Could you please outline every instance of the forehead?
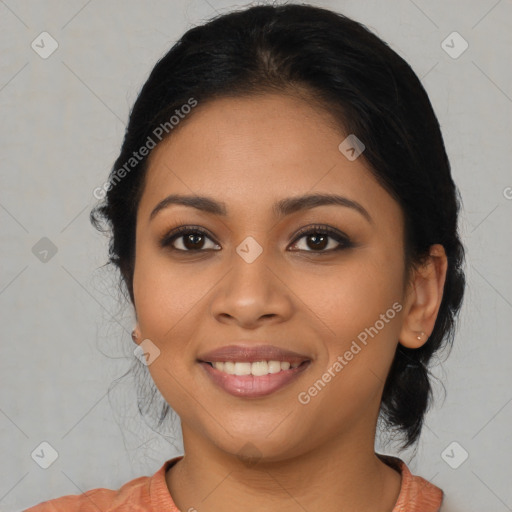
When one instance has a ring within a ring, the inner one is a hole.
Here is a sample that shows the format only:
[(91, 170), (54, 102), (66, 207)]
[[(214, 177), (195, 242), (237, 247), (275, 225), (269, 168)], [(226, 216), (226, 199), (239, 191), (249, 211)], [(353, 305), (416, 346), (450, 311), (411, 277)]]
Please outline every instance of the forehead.
[(310, 192), (332, 192), (355, 196), (370, 209), (370, 202), (389, 203), (392, 199), (376, 181), (362, 157), (350, 162), (339, 150), (339, 145), (348, 136), (328, 113), (297, 97), (274, 94), (261, 96), (219, 99), (197, 106), (178, 128), (153, 151), (149, 158), (145, 189), (139, 208), (147, 210), (170, 193), (199, 194), (215, 196), (232, 208), (263, 207), (270, 201)]
[(297, 159), (306, 160), (313, 158), (326, 150), (327, 146), (339, 140), (342, 134), (334, 119), (324, 110), (320, 110), (306, 101), (294, 96), (274, 94), (229, 98), (221, 98), (198, 105), (167, 139), (153, 151), (152, 159), (164, 152), (169, 153), (179, 148), (197, 149), (197, 152), (190, 152), (186, 155), (196, 160), (202, 157), (230, 160), (243, 159), (246, 155), (263, 162), (266, 156), (268, 161)]

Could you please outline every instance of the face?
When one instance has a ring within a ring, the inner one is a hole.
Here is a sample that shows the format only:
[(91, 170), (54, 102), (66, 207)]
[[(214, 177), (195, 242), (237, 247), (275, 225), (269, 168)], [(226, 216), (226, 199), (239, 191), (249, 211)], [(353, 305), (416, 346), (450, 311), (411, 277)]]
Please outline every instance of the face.
[[(360, 443), (372, 440), (384, 382), (393, 358), (403, 320), (403, 218), (401, 208), (375, 180), (361, 157), (351, 161), (337, 148), (346, 136), (324, 113), (293, 97), (269, 95), (256, 98), (221, 99), (198, 107), (175, 133), (152, 152), (137, 216), (134, 285), (135, 308), (141, 339), (149, 339), (161, 351), (149, 366), (150, 374), (167, 402), (181, 418), (184, 437), (194, 435), (229, 454), (237, 454), (248, 441), (264, 458), (283, 460), (330, 443)], [(272, 345), (301, 354), (309, 360), (273, 392), (258, 396), (233, 394), (214, 382), (211, 370), (197, 360), (202, 354), (229, 345)], [(226, 210), (222, 213), (171, 202), (151, 216), (155, 207), (170, 195), (206, 196)], [(311, 203), (276, 209), (278, 202), (312, 194), (340, 196), (360, 205)], [(187, 227), (186, 232), (174, 233), (178, 227)]]

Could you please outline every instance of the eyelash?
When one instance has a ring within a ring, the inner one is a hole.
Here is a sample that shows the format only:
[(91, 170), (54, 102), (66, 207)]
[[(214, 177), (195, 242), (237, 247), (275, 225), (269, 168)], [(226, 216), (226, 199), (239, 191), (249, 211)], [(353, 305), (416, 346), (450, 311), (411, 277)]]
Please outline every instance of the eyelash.
[[(333, 249), (316, 251), (312, 250), (304, 250), (303, 252), (318, 254), (327, 253), (331, 253), (353, 247), (353, 244), (347, 236), (328, 226), (316, 225), (312, 225), (301, 229), (296, 235), (293, 242), (293, 246), (301, 239), (308, 235), (313, 234), (327, 235), (328, 237), (333, 239), (341, 245)], [(207, 251), (205, 249), (191, 250), (177, 249), (172, 247), (172, 243), (179, 238), (189, 234), (199, 234), (209, 238), (217, 244), (213, 238), (208, 232), (201, 228), (196, 226), (181, 226), (164, 235), (159, 242), (160, 247), (169, 249), (176, 252), (189, 253), (195, 253)]]

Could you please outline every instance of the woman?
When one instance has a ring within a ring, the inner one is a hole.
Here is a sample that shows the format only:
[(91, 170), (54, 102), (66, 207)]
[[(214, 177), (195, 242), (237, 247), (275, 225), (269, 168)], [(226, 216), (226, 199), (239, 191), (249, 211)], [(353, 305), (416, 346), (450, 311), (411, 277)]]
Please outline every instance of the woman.
[(223, 15), (192, 29), (157, 63), (133, 107), (121, 150), (105, 187), (96, 191), (105, 200), (90, 215), (97, 228), (103, 218), (112, 230), (110, 260), (119, 270), (138, 318), (133, 334), (137, 355), (168, 405), (160, 419), (162, 424), (171, 407), (180, 417), (185, 455), (167, 460), (157, 473), (130, 481), (119, 490), (95, 489), (80, 495), (57, 498), (27, 509), (31, 512), (62, 510), (229, 511), (233, 510), (423, 512), (439, 511), (443, 490), (410, 472), (401, 459), (376, 453), (374, 447), (378, 419), (392, 433), (402, 435), (404, 448), (417, 443), (431, 393), (428, 365), (434, 353), (451, 343), (464, 292), (463, 249), (457, 229), (460, 198), (452, 177), (439, 125), (425, 90), (408, 64), (364, 26), (332, 11), (311, 6), (290, 4), (279, 6), (257, 6)]

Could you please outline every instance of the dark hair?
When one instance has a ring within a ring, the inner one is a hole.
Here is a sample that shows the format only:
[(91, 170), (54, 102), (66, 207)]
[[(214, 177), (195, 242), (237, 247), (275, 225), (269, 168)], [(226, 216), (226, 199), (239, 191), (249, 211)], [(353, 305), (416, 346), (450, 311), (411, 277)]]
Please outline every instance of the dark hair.
[[(154, 140), (157, 127), (165, 127), (166, 136), (172, 136), (171, 116), (193, 99), (200, 105), (217, 98), (263, 94), (267, 92), (294, 94), (319, 107), (347, 134), (356, 134), (366, 147), (362, 157), (369, 163), (374, 176), (402, 207), (405, 219), (405, 287), (417, 265), (423, 263), (432, 244), (442, 244), (447, 254), (448, 266), (442, 301), (433, 331), (422, 348), (408, 349), (399, 344), (384, 387), (380, 414), (386, 425), (405, 438), (404, 447), (414, 444), (418, 439), (432, 395), (427, 365), (434, 353), (443, 346), (452, 344), (456, 317), (461, 306), (465, 288), (464, 249), (458, 235), (457, 221), (461, 198), (453, 180), (439, 125), (426, 92), (410, 66), (384, 42), (361, 24), (333, 11), (308, 5), (255, 6), (215, 17), (205, 24), (189, 29), (155, 66), (133, 106), (121, 151), (109, 175), (109, 188), (103, 202), (92, 210), (90, 217), (94, 226), (101, 231), (99, 217), (107, 221), (110, 230), (109, 261), (119, 269), (121, 287), (125, 286), (133, 303), (133, 280), (136, 213), (144, 185), (148, 156), (131, 163), (133, 170), (125, 166), (139, 149)], [(167, 403), (160, 417), (159, 426), (169, 410)], [(120, 168), (126, 171), (120, 180)]]

